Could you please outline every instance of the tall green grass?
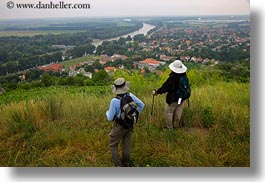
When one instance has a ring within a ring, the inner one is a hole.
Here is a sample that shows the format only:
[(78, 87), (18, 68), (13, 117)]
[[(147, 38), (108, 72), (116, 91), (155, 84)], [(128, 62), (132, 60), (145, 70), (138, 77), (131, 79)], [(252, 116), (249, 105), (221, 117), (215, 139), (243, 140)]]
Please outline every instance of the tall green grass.
[[(136, 94), (146, 105), (134, 130), (132, 140), (131, 158), (134, 166), (144, 167), (149, 166), (153, 167), (172, 166), (235, 166), (246, 167), (250, 166), (250, 104), (249, 83), (226, 82), (219, 80), (210, 84), (205, 80), (198, 84), (196, 79), (190, 72), (193, 84), (189, 107), (185, 104), (182, 120), (184, 126), (175, 130), (162, 130), (165, 123), (164, 115), (165, 95), (156, 96), (154, 100), (154, 112), (151, 116), (152, 104), (152, 97), (151, 92), (153, 88), (158, 88), (167, 77), (167, 73), (163, 73), (158, 77), (147, 78), (133, 73), (117, 73), (115, 77), (125, 76), (127, 80), (131, 80), (131, 92)], [(0, 106), (0, 166), (62, 166), (66, 167), (81, 166), (101, 167), (112, 166), (111, 155), (108, 144), (112, 123), (106, 120), (105, 112), (109, 107), (110, 101), (114, 96), (108, 86), (105, 91), (95, 92), (88, 92), (82, 89), (78, 92), (63, 91), (52, 93), (46, 96), (21, 101)], [(153, 79), (151, 83), (149, 79)]]

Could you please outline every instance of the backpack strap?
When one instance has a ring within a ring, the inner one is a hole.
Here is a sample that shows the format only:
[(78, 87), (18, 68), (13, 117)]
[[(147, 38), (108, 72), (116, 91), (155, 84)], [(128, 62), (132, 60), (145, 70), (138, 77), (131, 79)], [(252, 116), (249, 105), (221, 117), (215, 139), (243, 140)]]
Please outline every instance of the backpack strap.
[(120, 99), (126, 95), (129, 95), (129, 93), (124, 93), (126, 94), (120, 94), (116, 95), (116, 97), (114, 98)]
[[(120, 122), (122, 122), (121, 118), (118, 118), (115, 114), (113, 121), (114, 121), (121, 125), (122, 123)], [(119, 100), (120, 100), (120, 107), (121, 105), (121, 100), (122, 96), (120, 95), (115, 95), (117, 96), (113, 98), (115, 98)], [(121, 110), (121, 107), (120, 108)]]
[[(122, 94), (116, 95), (116, 97), (115, 98), (119, 100), (120, 100), (120, 111), (122, 114), (122, 98), (129, 93), (124, 93), (126, 94)], [(124, 125), (124, 121), (122, 119), (120, 115), (120, 118), (117, 118), (115, 114), (114, 121), (115, 121), (119, 124), (123, 126)]]

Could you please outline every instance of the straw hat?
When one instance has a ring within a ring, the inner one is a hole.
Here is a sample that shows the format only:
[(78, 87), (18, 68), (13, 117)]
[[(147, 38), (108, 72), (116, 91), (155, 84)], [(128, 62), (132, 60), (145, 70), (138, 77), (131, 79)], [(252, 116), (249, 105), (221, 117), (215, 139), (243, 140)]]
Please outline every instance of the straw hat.
[(123, 94), (128, 92), (130, 86), (130, 82), (127, 81), (123, 78), (119, 78), (115, 80), (113, 85), (112, 88), (112, 92), (115, 94)]
[(176, 60), (169, 65), (170, 70), (171, 70), (176, 73), (185, 73), (187, 71), (187, 67), (179, 60)]

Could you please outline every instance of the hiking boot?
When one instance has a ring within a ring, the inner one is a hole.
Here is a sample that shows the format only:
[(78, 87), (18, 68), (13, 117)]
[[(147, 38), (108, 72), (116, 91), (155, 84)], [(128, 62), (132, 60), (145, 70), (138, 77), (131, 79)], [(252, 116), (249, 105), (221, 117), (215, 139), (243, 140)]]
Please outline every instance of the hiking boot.
[(134, 161), (133, 160), (129, 160), (131, 161), (127, 163), (123, 162), (122, 164), (122, 167), (135, 167)]
[(128, 163), (126, 164), (122, 164), (122, 167), (130, 167)]

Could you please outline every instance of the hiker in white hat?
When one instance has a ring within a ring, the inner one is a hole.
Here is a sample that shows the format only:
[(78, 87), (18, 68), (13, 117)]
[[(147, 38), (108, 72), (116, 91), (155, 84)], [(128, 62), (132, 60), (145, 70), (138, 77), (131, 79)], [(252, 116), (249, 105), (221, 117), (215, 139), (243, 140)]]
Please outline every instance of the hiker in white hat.
[[(170, 64), (169, 67), (171, 71), (168, 78), (159, 89), (151, 91), (153, 92), (151, 93), (155, 96), (159, 94), (167, 93), (166, 99), (165, 114), (166, 121), (166, 125), (164, 128), (170, 129), (180, 127), (180, 122), (183, 108), (183, 104), (185, 99), (187, 99), (180, 95), (182, 94), (177, 94), (180, 93), (182, 80), (185, 80), (186, 83), (188, 79), (186, 74), (187, 68), (180, 60), (176, 60)], [(188, 84), (188, 89), (190, 89), (189, 86)]]
[[(109, 121), (113, 121), (113, 127), (110, 133), (110, 138), (109, 143), (115, 168), (120, 166), (125, 167), (131, 166), (130, 161), (130, 157), (131, 137), (133, 129), (134, 124), (136, 123), (138, 119), (139, 113), (141, 113), (144, 107), (144, 103), (133, 94), (128, 92), (129, 91), (130, 83), (123, 78), (119, 78), (114, 81), (112, 88), (112, 92), (117, 96), (111, 100), (110, 104), (109, 109), (106, 113), (107, 118)], [(121, 140), (122, 142), (122, 155), (121, 162), (119, 156), (118, 149), (118, 145)], [(125, 110), (129, 111), (129, 115), (125, 114)]]

